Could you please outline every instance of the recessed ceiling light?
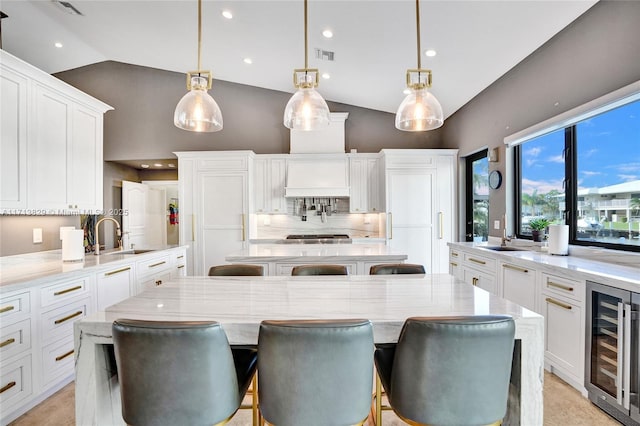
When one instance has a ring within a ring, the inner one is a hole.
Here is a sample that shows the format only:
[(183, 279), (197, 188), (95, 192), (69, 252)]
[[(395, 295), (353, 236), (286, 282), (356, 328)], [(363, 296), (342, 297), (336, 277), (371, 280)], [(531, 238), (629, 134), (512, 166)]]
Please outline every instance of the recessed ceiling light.
[(159, 163), (154, 163), (154, 166), (157, 167), (163, 167), (163, 164)]
[(405, 88), (403, 91), (403, 94), (407, 95), (411, 93), (411, 90), (409, 88)]
[(333, 32), (331, 30), (327, 29), (323, 31), (322, 34), (325, 38), (332, 38), (333, 36)]
[(140, 167), (145, 168), (145, 169), (151, 167), (147, 164), (141, 164)]
[(555, 106), (559, 106), (559, 102), (555, 102), (554, 105)]
[(429, 49), (425, 51), (425, 55), (428, 57), (433, 57), (437, 55), (437, 52), (433, 49)]
[(175, 167), (175, 164), (170, 163), (169, 165), (168, 163), (168, 167), (173, 168)]
[(250, 58), (244, 58), (243, 61), (246, 64), (252, 64), (252, 59)]
[(322, 76), (322, 78), (326, 79), (330, 79), (330, 74), (327, 73), (323, 73)]
[(62, 48), (63, 46), (64, 45), (60, 42), (55, 42), (54, 46), (57, 48)]
[(224, 10), (221, 15), (227, 19), (232, 19), (233, 17), (233, 16), (232, 12), (228, 10)]

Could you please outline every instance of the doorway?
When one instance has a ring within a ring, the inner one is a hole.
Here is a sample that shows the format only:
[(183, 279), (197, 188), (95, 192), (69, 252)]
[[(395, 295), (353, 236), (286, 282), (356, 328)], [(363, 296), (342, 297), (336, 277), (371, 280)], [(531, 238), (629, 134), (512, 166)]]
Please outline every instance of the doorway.
[(465, 162), (465, 203), (466, 207), (465, 217), (466, 229), (465, 231), (466, 241), (482, 242), (488, 240), (489, 220), (489, 203), (488, 199), (489, 195), (488, 176), (488, 150), (486, 149), (468, 156)]

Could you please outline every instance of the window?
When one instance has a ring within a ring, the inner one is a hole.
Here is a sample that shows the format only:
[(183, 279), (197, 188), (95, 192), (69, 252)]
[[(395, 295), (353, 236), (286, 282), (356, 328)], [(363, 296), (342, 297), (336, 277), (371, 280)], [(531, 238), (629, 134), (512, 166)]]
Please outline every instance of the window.
[(468, 156), (465, 163), (466, 171), (466, 241), (474, 241), (478, 242), (487, 241), (488, 237), (489, 223), (489, 205), (488, 198), (489, 194), (488, 179), (488, 166), (487, 149), (475, 154)]
[(515, 169), (517, 178), (515, 188), (516, 232), (519, 237), (529, 238), (532, 233), (527, 223), (534, 218), (546, 218), (552, 223), (566, 223), (570, 225), (571, 244), (592, 245), (640, 252), (640, 101), (636, 95), (632, 101), (587, 117), (545, 134), (524, 141), (515, 148)]

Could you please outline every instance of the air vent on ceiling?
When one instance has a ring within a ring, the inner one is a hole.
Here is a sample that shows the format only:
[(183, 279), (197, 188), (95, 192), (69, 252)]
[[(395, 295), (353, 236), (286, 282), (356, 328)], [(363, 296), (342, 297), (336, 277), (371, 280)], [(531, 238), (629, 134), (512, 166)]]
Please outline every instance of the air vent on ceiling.
[(315, 48), (315, 55), (317, 59), (321, 60), (330, 61), (334, 61), (334, 58), (335, 52), (324, 50), (319, 48)]
[(63, 10), (68, 13), (72, 15), (78, 15), (83, 16), (83, 14), (74, 6), (69, 2), (65, 1), (53, 0), (54, 4), (55, 4)]

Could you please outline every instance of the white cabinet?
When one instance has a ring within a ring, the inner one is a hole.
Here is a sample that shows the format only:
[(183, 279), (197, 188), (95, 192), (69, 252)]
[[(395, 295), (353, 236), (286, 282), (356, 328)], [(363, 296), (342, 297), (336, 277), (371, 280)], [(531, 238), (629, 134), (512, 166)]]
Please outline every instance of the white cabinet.
[(455, 170), (457, 150), (383, 150), (385, 175), (386, 222), (387, 236), (391, 247), (408, 255), (407, 263), (416, 263), (424, 265), (427, 273), (447, 273), (449, 269), (448, 256), (449, 252), (446, 244), (455, 238), (454, 222), (455, 214), (454, 202), (455, 184)]
[(58, 214), (63, 211), (78, 210), (86, 213), (103, 209), (103, 114), (112, 108), (46, 73), (41, 71), (3, 51), (0, 51), (0, 79), (2, 83), (2, 122), (1, 159), (3, 178), (0, 187), (0, 209), (29, 209), (48, 214)]
[(540, 293), (538, 286), (537, 274), (536, 270), (513, 263), (509, 262), (500, 262), (500, 280), (502, 291), (502, 297), (535, 312), (539, 312), (538, 305), (538, 296)]
[(450, 258), (449, 267), (449, 274), (453, 276), (458, 279), (462, 280), (464, 279), (463, 268), (461, 263), (462, 259), (460, 252), (454, 249), (450, 249), (449, 258)]
[(188, 256), (193, 258), (193, 270), (188, 270), (188, 275), (206, 275), (208, 270), (212, 266), (226, 263), (225, 257), (229, 254), (245, 247), (249, 238), (248, 215), (251, 209), (249, 193), (253, 180), (253, 153), (249, 151), (217, 151), (213, 152), (177, 152), (179, 160), (179, 183), (182, 217), (188, 216), (186, 226), (180, 226), (180, 244), (190, 246), (193, 253)]
[(253, 163), (254, 173), (254, 182), (253, 191), (255, 203), (254, 204), (254, 212), (261, 213), (287, 214), (287, 202), (285, 196), (286, 174), (286, 157), (281, 155), (256, 155)]
[(186, 249), (182, 249), (177, 251), (172, 254), (173, 258), (173, 264), (171, 272), (171, 278), (175, 278), (184, 277), (187, 275), (187, 267), (186, 269), (187, 262), (187, 258)]
[(98, 311), (104, 311), (107, 307), (117, 303), (135, 294), (136, 294), (135, 277), (135, 266), (133, 264), (116, 267), (97, 274), (96, 291), (97, 307)]
[(137, 294), (147, 289), (162, 285), (163, 282), (171, 279), (173, 266), (174, 263), (173, 258), (174, 254), (169, 252), (161, 252), (161, 254), (152, 256), (148, 256), (143, 260), (136, 262), (137, 283), (137, 289), (134, 294)]
[(467, 251), (452, 248), (449, 252), (449, 258), (450, 268), (449, 273), (461, 279), (467, 283), (481, 288), (496, 295), (500, 295), (500, 291), (496, 277), (496, 261), (494, 258), (477, 254), (477, 250)]
[(350, 154), (349, 158), (350, 174), (350, 213), (375, 213), (383, 211), (381, 204), (380, 175), (380, 165), (379, 154)]

